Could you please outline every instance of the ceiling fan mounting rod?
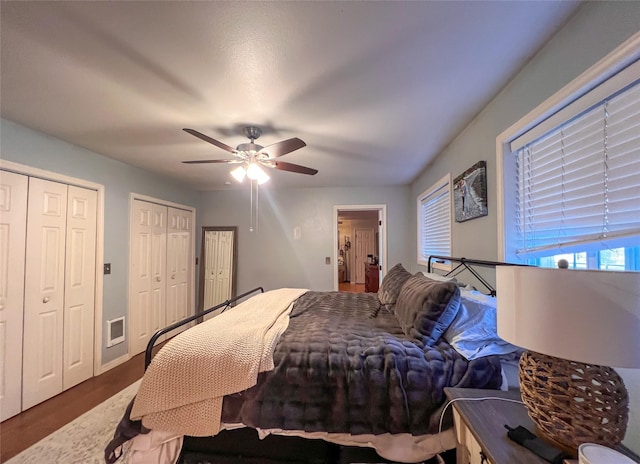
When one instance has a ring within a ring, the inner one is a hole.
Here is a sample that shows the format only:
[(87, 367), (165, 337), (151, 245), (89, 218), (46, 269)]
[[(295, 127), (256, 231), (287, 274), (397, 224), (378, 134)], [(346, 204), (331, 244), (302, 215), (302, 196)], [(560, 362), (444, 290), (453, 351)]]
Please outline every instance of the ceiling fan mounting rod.
[(262, 131), (259, 127), (255, 126), (248, 126), (244, 127), (243, 131), (246, 137), (250, 139), (252, 143), (257, 139), (259, 138), (262, 132)]

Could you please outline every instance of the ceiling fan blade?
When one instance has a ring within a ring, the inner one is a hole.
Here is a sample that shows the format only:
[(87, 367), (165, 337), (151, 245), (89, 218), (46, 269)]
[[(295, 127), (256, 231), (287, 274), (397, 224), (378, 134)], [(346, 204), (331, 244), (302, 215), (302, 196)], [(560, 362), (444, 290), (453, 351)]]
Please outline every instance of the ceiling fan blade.
[(292, 152), (298, 149), (305, 147), (306, 143), (297, 137), (278, 142), (263, 148), (258, 152), (268, 154), (270, 158), (278, 157)]
[(234, 160), (228, 159), (215, 159), (213, 160), (198, 160), (182, 161), (182, 163), (189, 164), (196, 164), (217, 163), (230, 163), (228, 164), (236, 163), (240, 163), (243, 161), (238, 159)]
[(206, 135), (192, 129), (184, 128), (183, 130), (188, 133), (216, 146), (231, 153), (237, 153), (237, 150), (225, 144)]
[(277, 169), (282, 170), (298, 173), (310, 175), (314, 175), (318, 173), (318, 170), (290, 163), (279, 161), (273, 161), (273, 167)]

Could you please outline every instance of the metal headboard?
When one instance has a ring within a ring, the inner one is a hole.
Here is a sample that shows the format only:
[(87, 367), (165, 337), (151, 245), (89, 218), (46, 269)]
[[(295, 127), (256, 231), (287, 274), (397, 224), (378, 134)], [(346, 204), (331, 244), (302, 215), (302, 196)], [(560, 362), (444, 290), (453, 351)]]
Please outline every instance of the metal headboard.
[(433, 255), (429, 256), (427, 266), (428, 272), (432, 272), (432, 261), (438, 263), (444, 263), (448, 261), (454, 263), (459, 263), (453, 269), (444, 274), (446, 276), (454, 276), (465, 270), (469, 271), (473, 276), (485, 286), (492, 296), (496, 296), (496, 289), (471, 266), (477, 266), (494, 268), (497, 266), (502, 266), (506, 265), (513, 266), (527, 266), (523, 264), (519, 264), (484, 260), (470, 259), (463, 257), (455, 257)]

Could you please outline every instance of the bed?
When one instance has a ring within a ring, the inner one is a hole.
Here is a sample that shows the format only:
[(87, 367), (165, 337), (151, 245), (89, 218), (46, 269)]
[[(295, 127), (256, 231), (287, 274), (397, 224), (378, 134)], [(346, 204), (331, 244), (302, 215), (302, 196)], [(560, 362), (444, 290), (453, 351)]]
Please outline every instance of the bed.
[[(411, 274), (399, 263), (384, 278), (377, 293), (316, 292), (303, 289), (281, 289), (265, 292), (259, 287), (253, 295), (228, 311), (173, 337), (151, 361), (151, 348), (161, 333), (150, 342), (147, 352), (148, 367), (135, 401), (129, 406), (105, 454), (108, 462), (115, 462), (117, 447), (132, 437), (137, 462), (159, 462), (176, 462), (184, 436), (216, 436), (221, 430), (248, 427), (258, 430), (261, 437), (273, 434), (319, 439), (343, 445), (372, 447), (385, 458), (401, 462), (420, 462), (456, 445), (449, 415), (442, 416), (445, 386), (496, 389), (506, 386), (501, 362), (517, 352), (517, 348), (500, 340), (494, 332), (495, 316), (491, 311), (493, 297), (466, 287), (453, 277), (430, 272)], [(466, 270), (475, 261), (462, 258), (430, 257), (456, 261)], [(495, 292), (485, 280), (489, 295)]]

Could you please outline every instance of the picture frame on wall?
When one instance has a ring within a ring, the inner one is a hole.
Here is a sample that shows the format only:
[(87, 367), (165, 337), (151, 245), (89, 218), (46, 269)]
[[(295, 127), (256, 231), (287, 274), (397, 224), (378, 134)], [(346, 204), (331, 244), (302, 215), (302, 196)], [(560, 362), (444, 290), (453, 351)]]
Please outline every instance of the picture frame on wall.
[(455, 218), (456, 222), (463, 222), (472, 219), (488, 215), (487, 198), (486, 161), (479, 161), (454, 179), (454, 204)]

